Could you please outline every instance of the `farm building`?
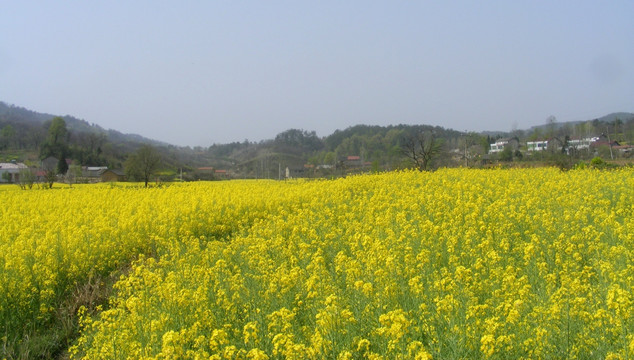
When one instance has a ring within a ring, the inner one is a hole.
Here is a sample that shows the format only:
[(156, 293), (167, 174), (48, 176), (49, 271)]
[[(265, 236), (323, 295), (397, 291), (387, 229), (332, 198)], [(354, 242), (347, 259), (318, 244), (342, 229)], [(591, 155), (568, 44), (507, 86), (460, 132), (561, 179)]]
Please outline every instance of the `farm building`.
[(507, 146), (511, 147), (512, 150), (517, 150), (519, 147), (519, 142), (517, 138), (505, 138), (497, 140), (494, 144), (490, 144), (490, 148), (489, 153), (495, 153), (502, 152)]
[(100, 177), (102, 182), (121, 182), (126, 180), (125, 174), (123, 170), (111, 169), (105, 169), (100, 171)]
[(542, 151), (547, 149), (548, 145), (548, 141), (544, 140), (539, 140), (541, 141), (531, 141), (527, 142), (527, 151), (531, 152), (536, 151)]
[(28, 169), (28, 168), (25, 164), (21, 163), (13, 162), (8, 163), (0, 163), (0, 183), (13, 183), (19, 181), (20, 171)]

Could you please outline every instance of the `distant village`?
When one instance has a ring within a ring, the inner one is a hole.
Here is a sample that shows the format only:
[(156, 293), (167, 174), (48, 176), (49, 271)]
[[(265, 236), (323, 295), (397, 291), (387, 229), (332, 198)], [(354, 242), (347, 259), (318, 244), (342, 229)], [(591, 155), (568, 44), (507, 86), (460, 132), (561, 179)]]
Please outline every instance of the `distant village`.
[[(630, 157), (634, 151), (634, 145), (624, 145), (603, 135), (580, 138), (570, 138), (563, 140), (555, 137), (547, 140), (539, 140), (520, 142), (517, 137), (497, 139), (484, 154), (477, 154), (467, 146), (463, 148), (455, 148), (449, 151), (453, 160), (459, 165), (464, 163), (473, 165), (490, 163), (504, 160), (502, 154), (506, 152), (513, 157), (522, 156), (528, 159), (543, 152), (562, 153), (570, 156), (584, 154), (590, 156), (609, 155), (613, 159)], [(20, 183), (26, 181), (33, 183), (45, 183), (58, 166), (59, 159), (51, 156), (41, 160), (39, 166), (30, 167), (20, 162), (15, 161), (0, 163), (0, 183)], [(56, 181), (78, 183), (121, 182), (127, 180), (124, 169), (110, 169), (106, 166), (75, 166), (71, 160), (66, 160), (69, 169), (65, 175), (56, 174)], [(309, 171), (345, 169), (352, 170), (372, 167), (372, 162), (364, 160), (362, 156), (356, 155), (341, 156), (334, 164), (304, 164), (303, 168), (279, 167), (277, 175), (269, 178), (285, 179), (305, 176)], [(228, 179), (236, 177), (231, 170), (208, 167), (198, 167), (197, 170), (203, 179)]]
[[(534, 158), (538, 155), (545, 153), (556, 153), (577, 158), (587, 158), (597, 156), (605, 156), (611, 159), (624, 158), (629, 158), (634, 150), (634, 145), (622, 145), (618, 142), (614, 140), (610, 140), (605, 134), (600, 136), (564, 138), (558, 137), (553, 137), (547, 140), (537, 140), (522, 142), (516, 137), (506, 138), (501, 138), (490, 144), (489, 152), (478, 159), (483, 163), (489, 163), (502, 160), (511, 160), (512, 157), (524, 157), (528, 159)], [(453, 149), (454, 159), (464, 159), (470, 156), (470, 153), (461, 154), (461, 149)], [(507, 153), (507, 158), (501, 155)]]
[[(31, 168), (23, 163), (14, 161), (7, 163), (0, 163), (0, 182), (5, 183), (19, 183), (24, 180), (20, 177), (32, 176), (32, 181), (38, 183), (45, 182), (48, 174), (56, 171), (59, 159), (52, 157), (48, 157), (41, 161), (39, 166), (35, 168)], [(71, 160), (65, 160), (69, 166), (68, 175), (74, 171), (74, 182), (79, 183), (114, 182), (125, 181), (126, 179), (123, 169), (110, 169), (106, 166), (90, 166), (74, 167)]]

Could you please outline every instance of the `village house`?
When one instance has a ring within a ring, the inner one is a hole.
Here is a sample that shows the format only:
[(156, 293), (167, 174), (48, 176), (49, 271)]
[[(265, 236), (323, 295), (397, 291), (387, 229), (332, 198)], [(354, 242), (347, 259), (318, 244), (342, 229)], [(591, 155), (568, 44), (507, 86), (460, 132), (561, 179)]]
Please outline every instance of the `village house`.
[(345, 166), (350, 167), (362, 166), (363, 164), (360, 156), (356, 156), (352, 155), (351, 156), (347, 156), (343, 162)]
[(573, 138), (569, 139), (567, 144), (569, 148), (572, 148), (578, 150), (588, 150), (593, 143), (600, 140), (600, 138), (598, 137), (593, 137), (589, 138)]
[(42, 162), (41, 163), (40, 168), (44, 171), (53, 171), (58, 168), (57, 167), (59, 160), (58, 158), (51, 156), (50, 156), (40, 161)]
[(0, 183), (14, 183), (19, 181), (20, 177), (20, 171), (28, 170), (28, 166), (22, 163), (18, 163), (13, 161), (9, 163), (0, 163)]
[(501, 152), (508, 146), (510, 146), (513, 151), (518, 149), (519, 147), (519, 142), (517, 138), (504, 138), (497, 140), (494, 144), (490, 144), (490, 148), (489, 153), (496, 153)]
[(565, 141), (559, 138), (552, 138), (548, 140), (540, 140), (530, 141), (526, 143), (528, 152), (534, 152), (543, 151), (549, 149), (552, 151), (556, 151), (562, 149), (565, 145), (566, 149), (566, 153), (570, 153), (570, 150), (589, 150), (592, 144), (598, 141), (600, 139), (597, 137), (590, 137), (586, 138), (572, 138)]
[(204, 167), (198, 167), (194, 176), (195, 179), (200, 180), (212, 180), (216, 179), (216, 170), (214, 167), (206, 166)]
[(214, 174), (219, 178), (227, 179), (229, 176), (229, 174), (227, 170), (221, 169), (216, 169), (215, 171), (214, 169)]
[(108, 169), (108, 167), (106, 166), (84, 166), (86, 167), (82, 167), (82, 174), (81, 176), (85, 182), (93, 183), (96, 182), (102, 181), (102, 173)]
[(547, 149), (548, 145), (548, 141), (544, 140), (539, 140), (537, 141), (531, 141), (527, 142), (527, 151), (530, 152), (539, 151), (543, 151)]
[(634, 152), (634, 145), (616, 145), (618, 146), (613, 146), (613, 149), (618, 152), (619, 155), (625, 157), (630, 157)]
[(125, 174), (123, 170), (117, 169), (105, 169), (100, 172), (100, 178), (102, 182), (122, 182), (126, 180)]

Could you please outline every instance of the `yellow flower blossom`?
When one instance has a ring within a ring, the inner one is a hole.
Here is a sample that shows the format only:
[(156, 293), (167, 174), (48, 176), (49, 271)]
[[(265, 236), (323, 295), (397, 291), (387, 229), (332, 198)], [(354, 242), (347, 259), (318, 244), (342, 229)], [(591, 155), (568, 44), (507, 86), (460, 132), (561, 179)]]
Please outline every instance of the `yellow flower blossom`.
[[(634, 353), (634, 187), (634, 169), (562, 171), (547, 169), (441, 169), (432, 173), (403, 171), (330, 180), (196, 182), (146, 189), (130, 184), (74, 186), (70, 189), (24, 191), (8, 187), (0, 187), (0, 319), (3, 326), (0, 347), (21, 336), (21, 329), (45, 326), (71, 306), (79, 309), (77, 317), (81, 333), (69, 353), (72, 359), (161, 358), (319, 359), (324, 358), (429, 359), (434, 358), (626, 358)], [(109, 299), (98, 309), (93, 295), (104, 291), (115, 280)]]

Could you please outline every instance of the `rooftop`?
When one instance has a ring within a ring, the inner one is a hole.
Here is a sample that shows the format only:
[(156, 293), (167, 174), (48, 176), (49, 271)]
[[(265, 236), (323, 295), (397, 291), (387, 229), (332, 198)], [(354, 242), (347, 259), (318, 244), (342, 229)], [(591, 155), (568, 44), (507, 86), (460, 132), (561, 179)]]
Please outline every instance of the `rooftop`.
[(28, 168), (25, 164), (21, 163), (0, 163), (0, 169), (14, 169), (12, 170), (26, 169)]

